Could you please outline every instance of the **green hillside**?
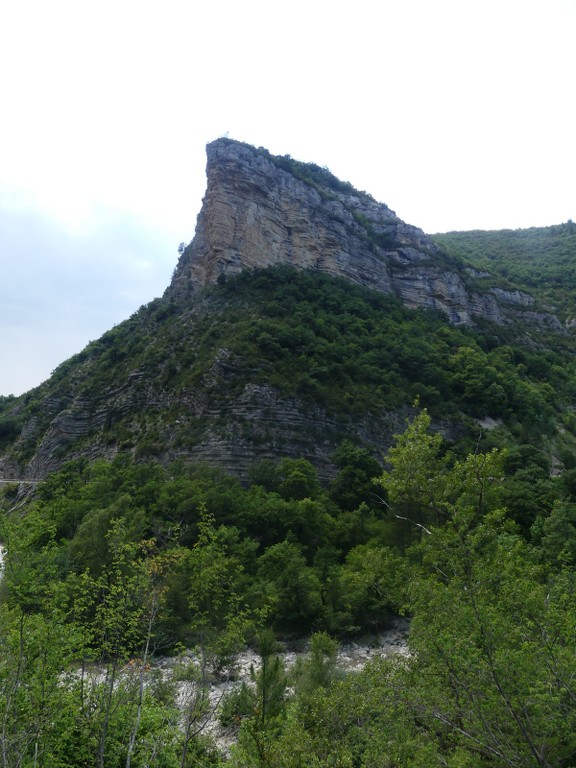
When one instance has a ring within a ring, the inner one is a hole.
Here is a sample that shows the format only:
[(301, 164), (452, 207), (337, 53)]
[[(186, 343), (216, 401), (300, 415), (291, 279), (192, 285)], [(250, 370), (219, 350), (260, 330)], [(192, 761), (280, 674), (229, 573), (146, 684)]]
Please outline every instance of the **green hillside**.
[[(573, 421), (572, 408), (576, 395), (574, 359), (561, 351), (515, 344), (506, 327), (490, 326), (482, 330), (451, 326), (440, 313), (409, 310), (392, 297), (357, 287), (325, 275), (280, 267), (240, 275), (208, 290), (191, 307), (156, 300), (60, 366), (43, 386), (18, 399), (6, 399), (1, 403), (0, 436), (5, 454), (23, 466), (34, 454), (54, 416), (53, 408), (80, 400), (84, 419), (105, 409), (105, 414), (67, 450), (79, 452), (95, 440), (138, 458), (155, 457), (165, 461), (200, 444), (210, 430), (226, 427), (227, 414), (247, 385), (268, 385), (285, 398), (295, 398), (302, 408), (319, 408), (343, 427), (339, 441), (351, 436), (350, 426), (355, 420), (410, 408), (416, 397), (435, 419), (449, 422), (458, 434), (475, 441), (480, 431), (476, 420), (489, 418), (502, 425), (489, 438), (501, 444), (527, 442), (546, 447), (557, 458), (572, 446)], [(209, 390), (209, 413), (191, 412), (190, 403)], [(256, 426), (246, 422), (242, 427), (247, 443), (263, 440)], [(317, 435), (301, 435), (312, 456)], [(211, 414), (218, 408), (221, 427)], [(19, 434), (30, 421), (35, 427)]]
[(564, 224), (546, 227), (512, 230), (453, 232), (434, 235), (432, 239), (450, 255), (480, 270), (486, 270), (505, 279), (509, 285), (525, 290), (534, 295), (542, 306), (551, 307), (565, 321), (575, 317), (576, 253), (576, 225), (570, 221)]
[[(55, 465), (38, 485), (2, 484), (0, 534), (6, 557), (0, 584), (0, 763), (8, 768), (308, 768), (574, 768), (576, 756), (576, 376), (573, 335), (537, 326), (520, 316), (504, 325), (452, 326), (441, 313), (405, 308), (397, 299), (321, 273), (283, 266), (241, 273), (195, 293), (192, 301), (155, 300), (60, 366), (45, 384), (19, 398), (0, 398), (0, 459), (14, 473)], [(500, 285), (532, 292), (541, 306), (553, 299), (568, 319), (570, 314), (572, 230), (566, 226), (520, 233), (451, 233), (436, 238), (450, 256), (478, 272), (498, 273)], [(376, 659), (357, 670), (345, 669), (337, 660), (338, 645), (362, 637), (370, 642), (399, 615), (410, 621), (409, 655)], [(260, 458), (234, 474), (206, 461), (206, 445)], [(258, 656), (248, 681), (236, 682), (235, 660), (248, 645)], [(276, 653), (280, 644), (308, 651), (289, 671)], [(214, 720), (226, 731), (227, 749), (214, 739)], [(290, 429), (272, 432), (283, 418)], [(166, 676), (167, 655), (175, 673)], [(227, 681), (225, 696), (213, 695)]]

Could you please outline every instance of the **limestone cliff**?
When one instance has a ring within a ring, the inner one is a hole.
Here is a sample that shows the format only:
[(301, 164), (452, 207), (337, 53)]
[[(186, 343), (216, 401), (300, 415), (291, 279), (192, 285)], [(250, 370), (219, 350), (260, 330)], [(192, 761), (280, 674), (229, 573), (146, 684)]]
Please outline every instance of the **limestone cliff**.
[[(420, 230), (401, 221), (392, 210), (323, 169), (222, 138), (208, 145), (207, 190), (193, 242), (183, 251), (167, 293), (64, 363), (44, 385), (5, 406), (0, 418), (20, 433), (4, 442), (0, 460), (0, 478), (42, 478), (71, 458), (110, 459), (123, 452), (140, 459), (201, 463), (246, 478), (250, 467), (259, 460), (302, 456), (313, 462), (323, 480), (335, 475), (331, 455), (345, 437), (364, 444), (378, 457), (389, 447), (393, 433), (401, 429), (412, 402), (402, 398), (392, 406), (346, 412), (329, 409), (298, 389), (282, 393), (277, 379), (265, 380), (259, 374), (260, 368), (274, 369), (274, 357), (247, 361), (217, 340), (215, 330), (229, 322), (230, 299), (222, 298), (233, 283), (205, 291), (239, 272), (286, 264), (304, 270), (315, 270), (379, 292), (396, 295), (409, 307), (441, 310), (453, 324), (471, 325), (478, 316), (503, 324), (510, 318), (560, 331), (549, 317), (541, 314), (529, 293), (488, 287), (491, 275), (483, 271), (470, 272), (448, 257)], [(452, 436), (459, 432), (458, 418), (435, 425)], [(377, 355), (367, 366), (386, 367)], [(320, 273), (316, 278), (332, 283)], [(472, 286), (482, 283), (482, 292)]]
[(467, 289), (464, 272), (449, 264), (433, 241), (419, 229), (405, 223), (387, 206), (339, 181), (324, 169), (271, 155), (263, 150), (226, 139), (219, 139), (207, 146), (207, 188), (194, 239), (182, 255), (166, 295), (174, 300), (185, 300), (203, 287), (245, 269), (256, 269), (284, 263), (303, 269), (314, 269), (345, 278), (357, 284), (384, 292), (397, 294), (407, 306), (442, 310), (453, 323), (471, 324), (476, 314), (501, 324), (505, 316), (498, 298), (488, 291), (481, 295)]

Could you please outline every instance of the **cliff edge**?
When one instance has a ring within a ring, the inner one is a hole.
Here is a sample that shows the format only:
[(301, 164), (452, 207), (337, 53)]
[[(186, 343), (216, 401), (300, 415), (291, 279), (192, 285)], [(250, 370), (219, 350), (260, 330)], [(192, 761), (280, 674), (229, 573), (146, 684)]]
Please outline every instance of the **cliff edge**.
[(305, 270), (319, 270), (381, 292), (396, 294), (409, 307), (441, 310), (454, 324), (472, 324), (475, 314), (501, 324), (506, 319), (496, 295), (472, 293), (466, 287), (464, 271), (448, 261), (443, 253), (423, 231), (402, 221), (390, 208), (333, 176), (329, 171), (313, 164), (300, 163), (288, 157), (275, 157), (264, 150), (223, 138), (207, 145), (207, 188), (193, 241), (182, 254), (166, 296), (177, 301), (187, 300), (201, 288), (247, 269), (255, 270), (284, 263)]

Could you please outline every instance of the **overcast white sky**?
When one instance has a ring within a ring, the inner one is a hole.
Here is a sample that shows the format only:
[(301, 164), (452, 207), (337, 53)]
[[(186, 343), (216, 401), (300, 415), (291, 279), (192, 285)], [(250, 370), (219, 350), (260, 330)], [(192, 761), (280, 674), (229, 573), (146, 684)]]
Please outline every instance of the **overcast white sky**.
[(0, 394), (19, 394), (39, 384), (61, 362), (164, 291), (176, 266), (178, 242), (191, 240), (205, 185), (205, 143), (224, 135), (322, 165), (390, 206), (401, 218), (429, 232), (540, 226), (576, 219), (575, 152), (576, 0), (292, 0), (286, 3), (267, 0), (3, 0), (0, 11)]

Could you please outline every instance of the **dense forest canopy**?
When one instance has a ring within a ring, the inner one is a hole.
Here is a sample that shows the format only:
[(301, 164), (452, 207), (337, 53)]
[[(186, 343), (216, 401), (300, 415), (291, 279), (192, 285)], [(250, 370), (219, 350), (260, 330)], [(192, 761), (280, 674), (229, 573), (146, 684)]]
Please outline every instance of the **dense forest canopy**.
[[(202, 470), (117, 459), (113, 463), (74, 461), (43, 483), (24, 518), (17, 507), (9, 513), (16, 489), (6, 490), (2, 539), (10, 552), (2, 583), (0, 692), (4, 765), (191, 765), (274, 766), (333, 765), (572, 766), (576, 693), (572, 682), (575, 653), (576, 486), (570, 472), (551, 479), (546, 456), (536, 448), (497, 449), (460, 456), (450, 451), (425, 410), (420, 410), (397, 438), (382, 467), (360, 446), (344, 442), (335, 458), (340, 472), (330, 487), (321, 487), (312, 466), (304, 460), (285, 460), (273, 466), (256, 466), (247, 488), (228, 477)], [(262, 663), (251, 684), (231, 689), (220, 715), (237, 733), (237, 746), (224, 758), (197, 726), (206, 700), (200, 693), (230, 664), (246, 641), (258, 647)], [(398, 612), (411, 617), (410, 657), (374, 661), (357, 673), (340, 669), (335, 655), (339, 639), (359, 630), (378, 629)], [(194, 683), (195, 699), (177, 708), (175, 681), (165, 682), (149, 665), (154, 654), (178, 653), (182, 645), (197, 649), (206, 666), (199, 668), (184, 660), (179, 674)], [(309, 655), (290, 674), (281, 666), (273, 633), (281, 639), (313, 633)]]

